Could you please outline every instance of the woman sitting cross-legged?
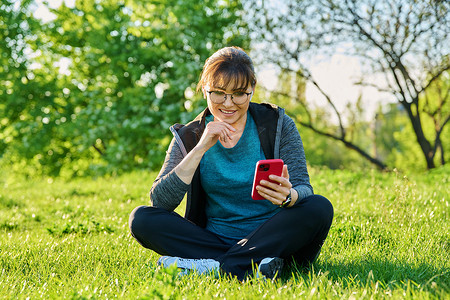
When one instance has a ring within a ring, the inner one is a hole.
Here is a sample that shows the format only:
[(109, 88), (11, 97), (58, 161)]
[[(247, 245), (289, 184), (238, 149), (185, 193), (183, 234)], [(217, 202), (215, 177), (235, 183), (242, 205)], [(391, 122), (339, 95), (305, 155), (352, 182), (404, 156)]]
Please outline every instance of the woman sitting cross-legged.
[[(233, 275), (242, 280), (255, 269), (264, 277), (273, 278), (282, 271), (283, 264), (294, 262), (301, 265), (308, 265), (316, 259), (327, 236), (333, 217), (333, 208), (330, 202), (322, 196), (314, 194), (310, 184), (302, 141), (293, 120), (278, 106), (266, 104), (259, 104), (251, 102), (256, 86), (256, 77), (251, 59), (241, 48), (227, 47), (218, 51), (206, 60), (198, 87), (207, 102), (207, 108), (196, 119), (185, 125), (176, 124), (170, 128), (174, 136), (169, 147), (163, 166), (150, 191), (152, 206), (139, 206), (131, 213), (129, 223), (132, 235), (141, 245), (162, 255), (157, 263), (165, 267), (175, 264), (181, 269), (195, 270), (199, 273), (218, 271)], [(281, 158), (284, 164), (281, 176), (271, 175), (270, 181), (260, 181), (256, 190), (265, 200), (253, 200), (251, 196), (255, 166), (259, 160)], [(173, 212), (187, 193), (185, 218)]]

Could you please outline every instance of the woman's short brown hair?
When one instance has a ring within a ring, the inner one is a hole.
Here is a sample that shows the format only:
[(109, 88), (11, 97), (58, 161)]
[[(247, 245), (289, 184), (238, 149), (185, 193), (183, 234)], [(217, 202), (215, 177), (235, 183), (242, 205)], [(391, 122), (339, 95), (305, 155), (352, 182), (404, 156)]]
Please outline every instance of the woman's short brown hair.
[(197, 88), (197, 92), (203, 86), (208, 85), (219, 88), (231, 87), (232, 90), (245, 90), (250, 86), (254, 87), (256, 84), (256, 77), (252, 61), (248, 55), (242, 48), (232, 46), (234, 47), (226, 47), (217, 51), (207, 59), (203, 68)]

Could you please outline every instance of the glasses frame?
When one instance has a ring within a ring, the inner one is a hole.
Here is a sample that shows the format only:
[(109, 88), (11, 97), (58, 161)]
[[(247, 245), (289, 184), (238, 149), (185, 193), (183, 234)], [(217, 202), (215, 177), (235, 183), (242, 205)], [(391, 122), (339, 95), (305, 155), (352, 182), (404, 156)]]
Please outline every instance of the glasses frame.
[[(234, 102), (233, 95), (235, 93), (224, 93), (224, 97), (223, 101), (219, 102), (216, 102), (211, 99), (211, 94), (214, 92), (222, 92), (220, 91), (206, 91), (209, 95), (210, 100), (214, 103), (217, 104), (221, 104), (225, 102), (227, 98), (228, 95), (230, 95), (231, 101), (236, 105), (242, 105), (248, 101), (250, 96), (253, 94), (253, 91), (249, 93), (245, 92), (242, 92), (247, 95), (247, 100), (242, 103), (237, 104), (239, 103)], [(250, 98), (251, 100), (251, 97)]]

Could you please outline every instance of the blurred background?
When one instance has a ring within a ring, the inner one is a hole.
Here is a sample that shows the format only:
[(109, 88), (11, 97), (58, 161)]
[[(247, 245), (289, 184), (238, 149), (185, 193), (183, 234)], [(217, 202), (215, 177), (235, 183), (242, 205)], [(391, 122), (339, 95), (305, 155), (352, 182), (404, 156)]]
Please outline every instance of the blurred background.
[(153, 0), (149, 1), (123, 0), (20, 1), (2, 0), (0, 7), (0, 172), (37, 176), (59, 176), (65, 178), (117, 174), (137, 169), (158, 170), (163, 162), (166, 149), (172, 137), (168, 127), (175, 123), (186, 123), (204, 109), (206, 102), (195, 89), (205, 58), (224, 46), (240, 46), (249, 53), (255, 64), (259, 82), (253, 101), (274, 103), (283, 106), (296, 123), (302, 137), (309, 166), (336, 169), (374, 169), (416, 172), (443, 167), (450, 156), (450, 88), (450, 1), (326, 0), (311, 1), (251, 0)]

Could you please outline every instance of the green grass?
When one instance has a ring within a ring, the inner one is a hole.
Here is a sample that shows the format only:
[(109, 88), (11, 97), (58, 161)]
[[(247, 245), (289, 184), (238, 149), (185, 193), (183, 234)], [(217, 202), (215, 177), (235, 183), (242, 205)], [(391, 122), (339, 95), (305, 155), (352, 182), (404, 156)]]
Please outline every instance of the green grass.
[(156, 173), (138, 172), (110, 178), (63, 180), (25, 180), (3, 173), (0, 177), (0, 299), (52, 299), (56, 298), (95, 299), (119, 298), (136, 299), (208, 299), (214, 297), (232, 299), (310, 299), (325, 298), (364, 299), (368, 298), (445, 299), (450, 297), (449, 168), (427, 173), (408, 176), (392, 173), (336, 171), (312, 169), (310, 173), (315, 192), (329, 197), (335, 207), (335, 219), (319, 259), (309, 271), (292, 268), (285, 272), (280, 280), (264, 282), (251, 278), (242, 283), (232, 279), (192, 275), (178, 279), (175, 269), (163, 270), (156, 266), (158, 255), (143, 248), (131, 238), (128, 229), (128, 215), (135, 206), (148, 203), (148, 190)]

